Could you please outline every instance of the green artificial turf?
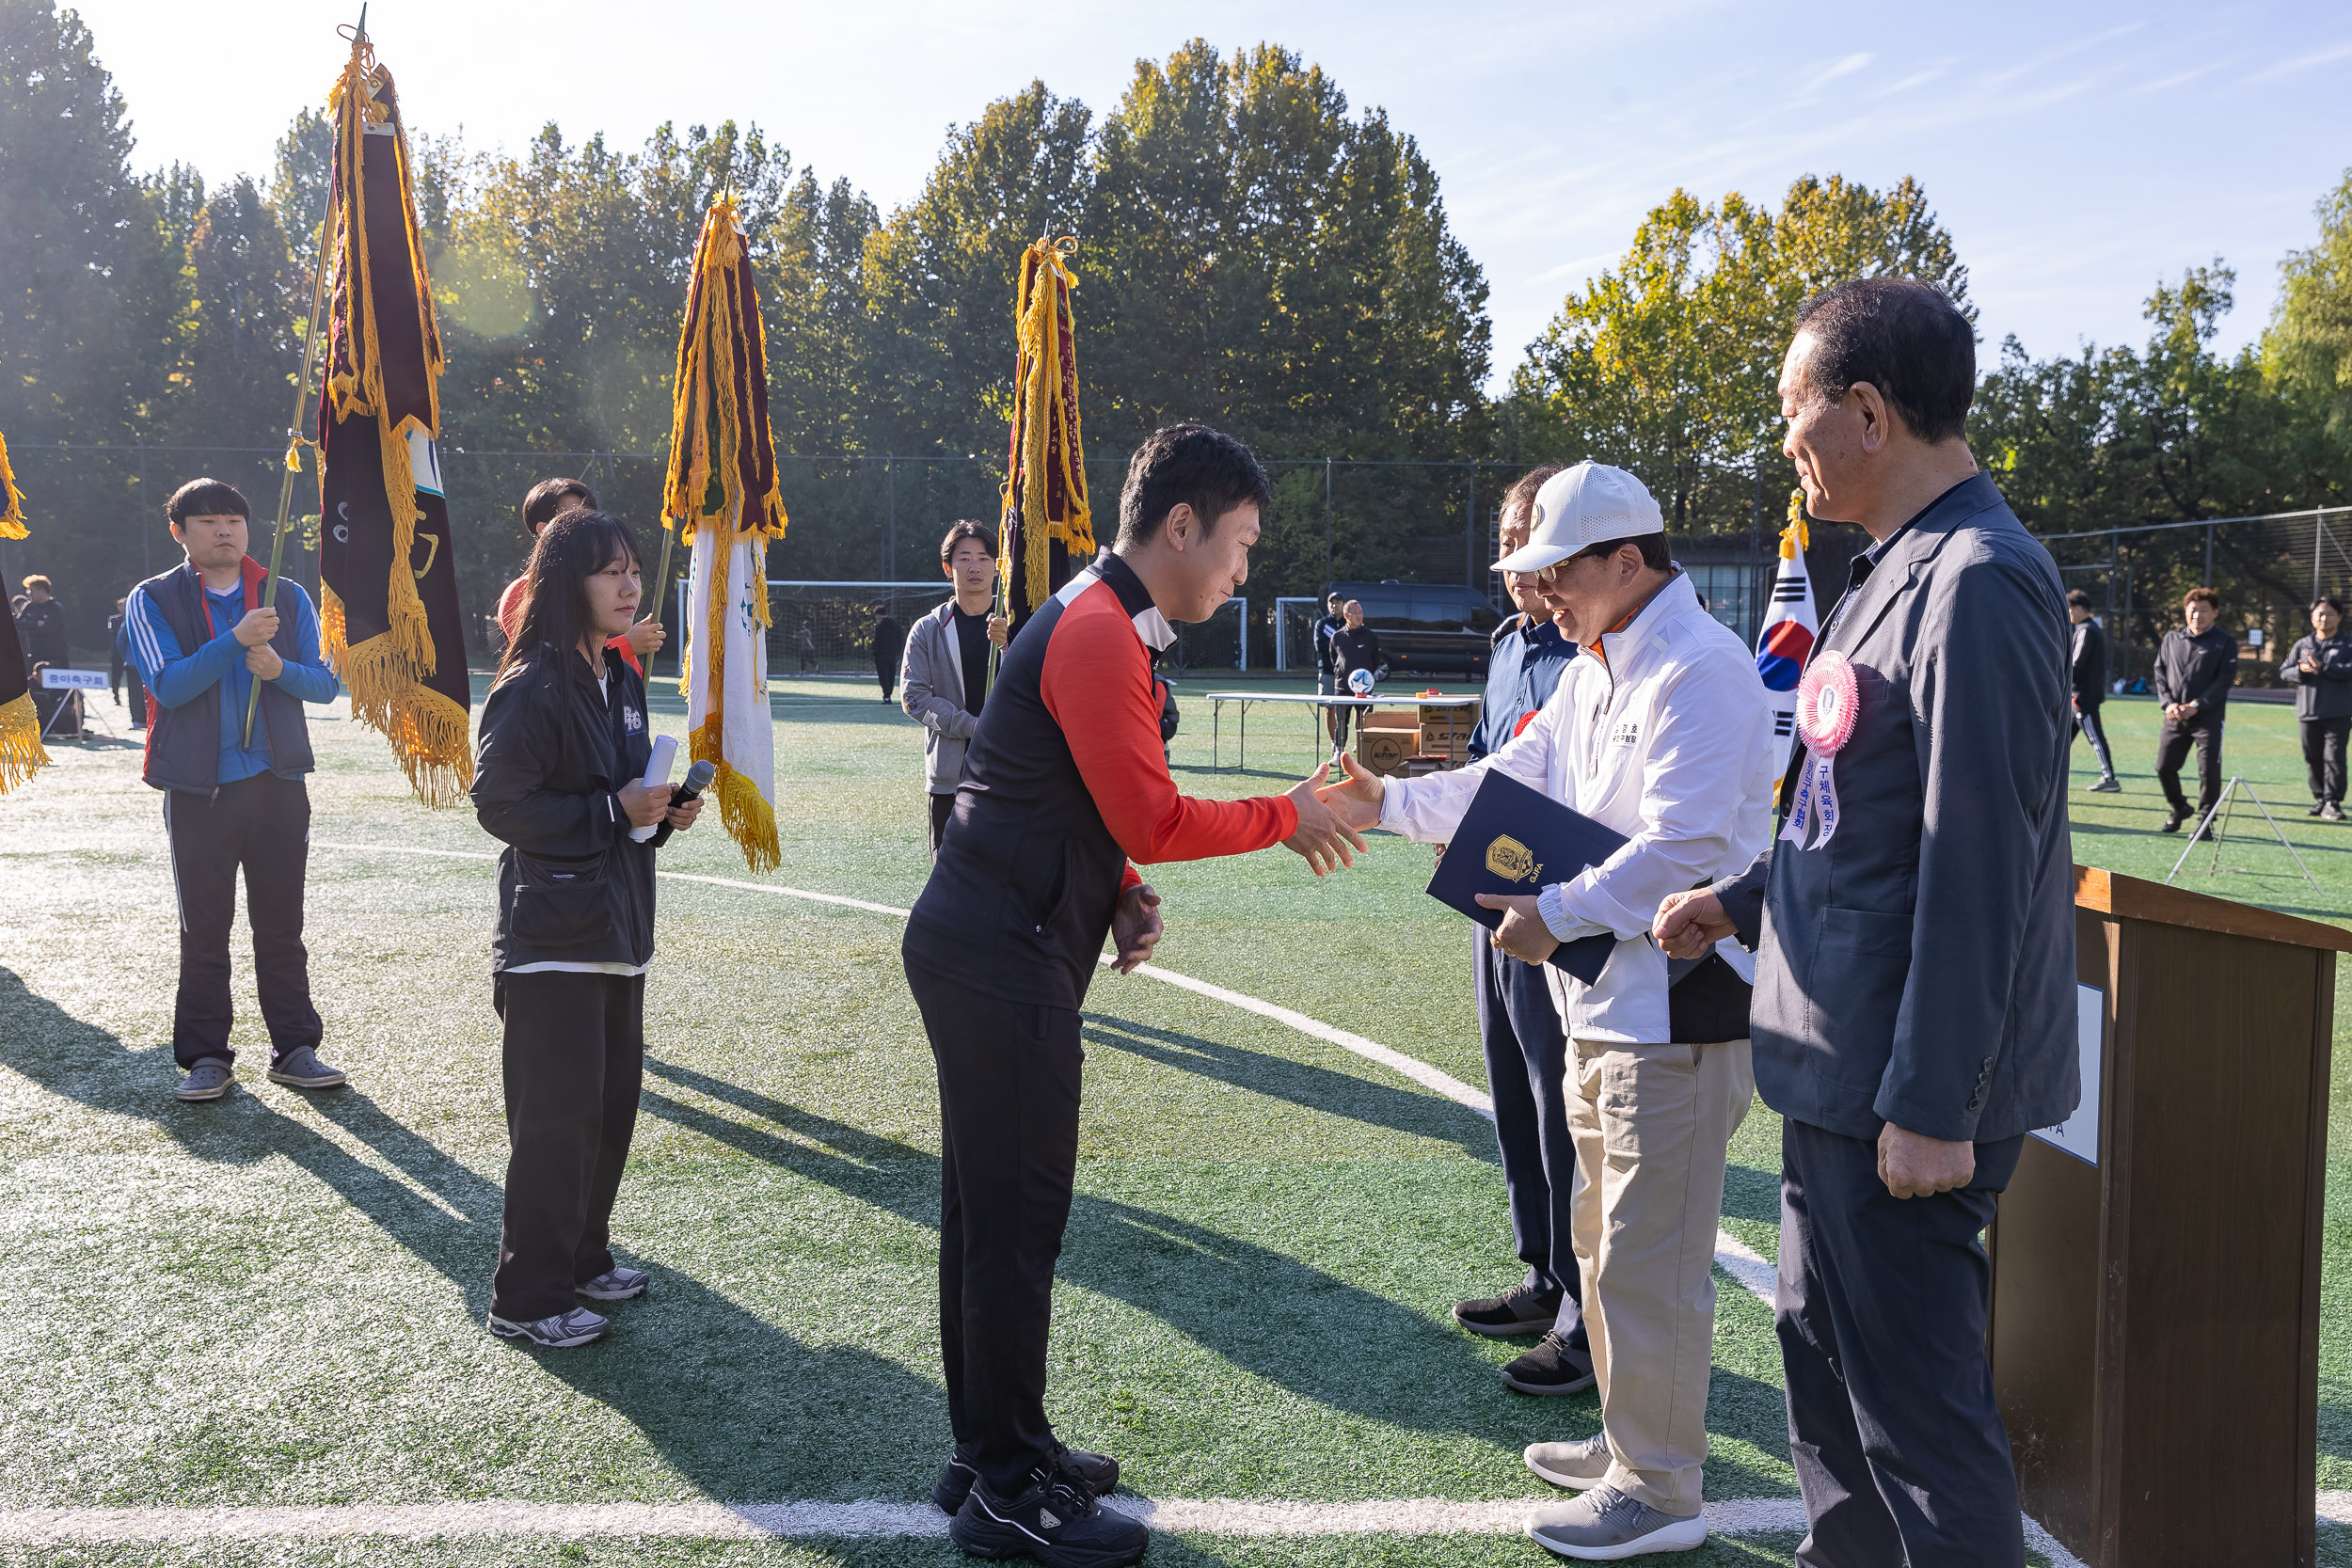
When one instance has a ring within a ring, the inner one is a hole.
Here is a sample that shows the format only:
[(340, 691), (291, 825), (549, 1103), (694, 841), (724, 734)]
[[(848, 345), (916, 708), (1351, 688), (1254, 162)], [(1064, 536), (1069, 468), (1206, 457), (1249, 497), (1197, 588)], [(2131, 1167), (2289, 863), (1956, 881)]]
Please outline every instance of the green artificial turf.
[[(315, 997), (349, 1089), (310, 1095), (273, 1085), (239, 931), (240, 1089), (218, 1105), (178, 1105), (168, 1046), (176, 924), (159, 812), (128, 736), (57, 749), (56, 767), (0, 806), (0, 1506), (920, 1497), (947, 1442), (935, 1355), (936, 1106), (928, 1050), (898, 966), (895, 919), (750, 889), (663, 881), (644, 1111), (614, 1227), (622, 1253), (655, 1272), (654, 1295), (618, 1307), (612, 1339), (580, 1353), (532, 1354), (483, 1332), (505, 1148), (485, 953), (493, 895), (488, 841), (467, 812), (429, 813), (341, 705), (318, 721), (308, 927)], [(1320, 1500), (1549, 1497), (1518, 1461), (1521, 1444), (1595, 1430), (1593, 1399), (1523, 1400), (1493, 1372), (1522, 1347), (1461, 1335), (1448, 1308), (1516, 1276), (1490, 1126), (1470, 1111), (1333, 1045), (1173, 986), (1104, 974), (1090, 998), (1079, 1187), (1057, 1291), (1051, 1407), (1067, 1440), (1117, 1452), (1144, 1495)], [(1462, 921), (1422, 895), (1429, 848), (1381, 835), (1356, 869), (1319, 881), (1287, 852), (1152, 869), (1170, 926), (1156, 962), (1355, 1031), (1483, 1086)], [(828, 677), (777, 683), (780, 870), (754, 877), (712, 819), (664, 850), (664, 869), (908, 905), (927, 874), (918, 729), (865, 683)], [(0, 1549), (0, 1562), (929, 1563), (960, 1560), (944, 1543), (785, 1544), (497, 1540)], [(2261, 786), (2327, 888), (2299, 887), (2283, 851), (2232, 835), (2221, 872), (2187, 885), (2336, 919), (2352, 913), (2352, 831), (2304, 818), (2291, 713), (2252, 707), (2232, 721), (2231, 761)], [(1792, 1495), (1769, 1308), (1721, 1275), (1709, 1497)], [(1152, 1561), (1248, 1564), (1534, 1562), (1543, 1554), (1513, 1538), (1166, 1539)], [(2110, 706), (2129, 794), (2076, 797), (2077, 859), (2161, 878), (2181, 845), (2153, 828), (2153, 708)], [(2321, 1485), (2352, 1485), (2352, 1121), (2339, 1116), (2330, 1177)], [(1208, 680), (1192, 679), (1172, 759), (1184, 788), (1216, 797), (1280, 790), (1321, 757), (1305, 714), (1253, 713), (1248, 768), (1210, 769)], [(1757, 1105), (1736, 1140), (1724, 1224), (1768, 1257), (1775, 1244), (1777, 1121)], [(1692, 1563), (1787, 1563), (1793, 1538), (1717, 1540)], [(657, 694), (656, 724), (676, 732), (682, 705)]]

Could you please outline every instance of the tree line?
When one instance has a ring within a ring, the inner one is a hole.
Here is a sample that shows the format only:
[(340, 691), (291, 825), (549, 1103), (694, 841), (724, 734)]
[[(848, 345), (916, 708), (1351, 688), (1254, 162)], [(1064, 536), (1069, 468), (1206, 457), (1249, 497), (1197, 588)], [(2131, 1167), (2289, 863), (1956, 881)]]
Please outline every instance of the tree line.
[[(1496, 394), (1485, 275), (1450, 228), (1438, 175), (1412, 138), (1296, 53), (1269, 44), (1225, 54), (1197, 40), (1136, 69), (1107, 113), (1032, 84), (952, 129), (917, 197), (888, 214), (844, 180), (826, 180), (755, 126), (660, 127), (635, 149), (548, 126), (520, 150), (490, 151), (412, 126), (428, 262), (450, 357), (442, 434), (465, 593), (483, 604), (525, 551), (513, 504), (539, 473), (580, 467), (649, 537), (659, 487), (655, 461), (468, 461), (467, 452), (659, 452), (666, 439), (675, 333), (701, 212), (724, 188), (744, 213), (764, 293), (774, 424), (793, 521), (771, 569), (797, 578), (919, 576), (938, 530), (954, 515), (992, 516), (1009, 410), (1011, 283), (1021, 249), (1039, 235), (1076, 235), (1082, 406), (1098, 518), (1111, 521), (1123, 455), (1157, 423), (1204, 418), (1275, 459), (1276, 499), (1251, 594), (1310, 594), (1334, 576), (1454, 576), (1475, 557), (1504, 473), (1470, 465), (1597, 457), (1634, 468), (1683, 530), (1734, 535), (1774, 525), (1792, 479), (1779, 454), (1774, 376), (1798, 301), (1824, 282), (1877, 271), (1925, 277), (1970, 310), (1966, 269), (1915, 182), (1878, 191), (1836, 177), (1799, 179), (1777, 205), (1677, 192), (1645, 220), (1621, 263), (1573, 293)], [(268, 171), (211, 184), (188, 166), (137, 169), (130, 113), (80, 18), (43, 0), (0, 0), (0, 418), (41, 525), (17, 557), (112, 594), (171, 556), (155, 507), (203, 452), (157, 453), (143, 475), (131, 447), (282, 448), (326, 196), (330, 128), (316, 107), (292, 118)], [(2341, 498), (2352, 410), (2352, 181), (2323, 205), (2321, 242), (2292, 262), (2277, 319), (2259, 348), (2226, 360), (2209, 347), (2233, 280), (2219, 262), (2156, 291), (2148, 346), (2034, 361), (2012, 340), (1990, 359), (1972, 438), (2031, 526), (2049, 530), (2257, 511)], [(276, 458), (221, 453), (212, 464), (271, 508)], [(1326, 475), (1321, 458), (1399, 465)], [(96, 625), (101, 594), (77, 592), (73, 609)]]

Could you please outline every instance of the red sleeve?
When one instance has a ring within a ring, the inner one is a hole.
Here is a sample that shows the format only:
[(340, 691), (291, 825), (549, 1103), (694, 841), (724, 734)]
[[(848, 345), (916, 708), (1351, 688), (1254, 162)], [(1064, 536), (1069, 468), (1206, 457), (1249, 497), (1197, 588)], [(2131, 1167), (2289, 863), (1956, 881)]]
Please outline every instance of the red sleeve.
[(608, 640), (607, 647), (618, 651), (626, 662), (643, 678), (644, 673), (643, 667), (628, 636), (622, 633)]
[(527, 576), (513, 580), (501, 594), (495, 617), (502, 634), (511, 644), (519, 628), (523, 594), (529, 583)]
[(1180, 795), (1168, 768), (1159, 728), (1160, 709), (1143, 646), (1109, 588), (1097, 588), (1068, 607), (1053, 632), (1041, 676), (1041, 699), (1062, 731), (1093, 800), (1114, 836), (1132, 861), (1149, 863), (1193, 860), (1254, 851), (1281, 842), (1296, 831), (1296, 808), (1279, 795), (1223, 802)]

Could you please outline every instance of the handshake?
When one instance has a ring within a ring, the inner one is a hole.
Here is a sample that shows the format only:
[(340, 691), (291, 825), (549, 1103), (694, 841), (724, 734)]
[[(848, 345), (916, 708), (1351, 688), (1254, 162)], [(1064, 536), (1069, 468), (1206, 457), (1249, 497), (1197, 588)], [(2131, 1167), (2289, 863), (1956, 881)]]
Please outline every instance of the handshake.
[(1384, 779), (1362, 767), (1354, 757), (1342, 753), (1338, 759), (1346, 772), (1343, 781), (1327, 784), (1328, 765), (1319, 766), (1285, 794), (1297, 811), (1297, 830), (1281, 844), (1306, 860), (1318, 878), (1340, 866), (1353, 866), (1353, 852), (1366, 848), (1363, 832), (1378, 824), (1386, 787)]

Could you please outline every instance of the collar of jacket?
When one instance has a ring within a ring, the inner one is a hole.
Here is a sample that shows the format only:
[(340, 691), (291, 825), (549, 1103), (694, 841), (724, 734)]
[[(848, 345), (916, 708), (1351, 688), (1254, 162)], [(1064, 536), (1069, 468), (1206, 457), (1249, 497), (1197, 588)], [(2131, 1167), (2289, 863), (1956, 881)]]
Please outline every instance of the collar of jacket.
[(1624, 669), (1628, 661), (1635, 657), (1666, 621), (1686, 612), (1698, 610), (1697, 599), (1687, 572), (1677, 565), (1674, 576), (1652, 594), (1648, 602), (1620, 629), (1604, 633), (1599, 641), (1604, 665), (1613, 671)]
[(1113, 590), (1141, 641), (1150, 651), (1165, 650), (1175, 639), (1176, 634), (1136, 573), (1114, 552), (1106, 548), (1099, 554), (1089, 570)]
[(1980, 470), (1944, 492), (1887, 539), (1880, 555), (1856, 583), (1850, 569), (1849, 588), (1834, 612), (1820, 643), (1849, 648), (1865, 639), (1899, 595), (1911, 585), (1958, 526), (2002, 504), (1998, 490), (1988, 474)]
[[(267, 568), (248, 554), (241, 558), (240, 569), (243, 608), (247, 612), (260, 607), (262, 584), (268, 575)], [(185, 574), (194, 583), (198, 595), (197, 603), (201, 607), (208, 606), (211, 591), (193, 563), (184, 560), (178, 570)]]

